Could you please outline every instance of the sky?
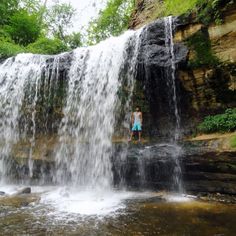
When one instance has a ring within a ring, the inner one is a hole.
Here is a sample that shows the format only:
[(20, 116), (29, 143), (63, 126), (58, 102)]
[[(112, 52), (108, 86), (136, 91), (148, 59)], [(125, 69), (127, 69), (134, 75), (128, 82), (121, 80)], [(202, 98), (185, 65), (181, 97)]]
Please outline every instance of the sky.
[[(103, 9), (106, 5), (107, 0), (59, 0), (59, 2), (71, 3), (71, 4), (77, 11), (76, 17), (73, 20), (73, 26), (71, 30), (70, 28), (70, 31), (79, 32), (84, 31), (86, 27), (91, 20), (91, 19), (96, 17), (101, 9)], [(52, 4), (53, 2), (53, 0), (48, 0), (48, 4)]]

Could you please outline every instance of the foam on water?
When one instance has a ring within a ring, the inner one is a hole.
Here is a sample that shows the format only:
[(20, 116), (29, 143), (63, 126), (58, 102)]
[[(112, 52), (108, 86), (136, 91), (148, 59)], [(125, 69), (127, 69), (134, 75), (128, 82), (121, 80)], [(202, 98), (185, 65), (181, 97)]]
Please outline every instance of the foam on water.
[(18, 191), (20, 187), (19, 186), (11, 185), (3, 185), (1, 186), (0, 184), (0, 191), (1, 191), (7, 194), (7, 195), (11, 195), (17, 192), (17, 189)]
[(98, 216), (107, 215), (113, 213), (118, 210), (125, 208), (125, 204), (122, 202), (126, 199), (132, 197), (133, 194), (128, 192), (104, 192), (82, 191), (80, 192), (72, 189), (68, 190), (62, 188), (58, 188), (43, 195), (42, 194), (41, 203), (52, 206), (56, 210), (51, 213), (53, 214), (62, 213), (69, 214), (92, 215), (100, 215)]
[[(79, 190), (75, 188), (62, 187), (52, 186), (32, 186), (31, 189), (33, 194), (38, 194), (40, 197), (40, 201), (35, 205), (45, 205), (48, 209), (47, 215), (55, 217), (58, 219), (68, 217), (68, 215), (83, 216), (91, 216), (102, 217), (108, 215), (115, 215), (119, 211), (127, 207), (126, 201), (134, 199), (145, 199), (156, 196), (156, 192), (142, 192), (120, 191), (112, 190), (104, 192), (104, 191), (85, 190), (83, 189)], [(0, 190), (4, 192), (9, 196), (13, 195), (26, 186), (12, 185), (1, 185)]]
[(166, 196), (166, 200), (169, 202), (189, 202), (193, 200), (193, 197), (182, 194), (177, 195), (177, 194), (175, 195), (170, 195)]

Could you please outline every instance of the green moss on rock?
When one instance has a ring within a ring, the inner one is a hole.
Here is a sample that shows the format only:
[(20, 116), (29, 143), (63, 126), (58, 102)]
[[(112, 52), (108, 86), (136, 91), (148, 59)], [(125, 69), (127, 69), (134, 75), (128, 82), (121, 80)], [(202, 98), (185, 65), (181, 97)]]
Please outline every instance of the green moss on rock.
[(189, 62), (189, 66), (192, 68), (197, 68), (203, 66), (215, 67), (215, 66), (219, 65), (220, 61), (219, 60), (212, 50), (211, 43), (210, 39), (209, 38), (208, 29), (204, 27), (203, 28), (187, 40), (187, 44), (189, 48), (193, 51), (193, 58), (191, 58)]

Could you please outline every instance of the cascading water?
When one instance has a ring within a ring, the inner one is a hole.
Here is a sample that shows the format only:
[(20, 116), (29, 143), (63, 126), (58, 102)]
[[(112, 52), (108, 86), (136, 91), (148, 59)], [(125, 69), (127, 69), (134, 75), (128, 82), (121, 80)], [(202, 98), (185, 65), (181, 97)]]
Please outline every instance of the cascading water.
[(173, 104), (175, 121), (174, 142), (175, 147), (176, 145), (175, 151), (172, 156), (173, 159), (175, 163), (174, 171), (173, 176), (174, 188), (180, 193), (184, 192), (183, 191), (182, 182), (182, 172), (180, 164), (179, 158), (182, 153), (182, 149), (176, 143), (180, 137), (180, 118), (178, 104), (177, 96), (176, 75), (176, 66), (175, 57), (174, 46), (173, 33), (174, 29), (173, 25), (174, 23), (173, 18), (174, 17), (171, 16), (164, 18), (165, 28), (165, 43), (166, 49), (169, 53), (170, 57), (170, 65), (171, 66), (166, 69), (166, 76), (168, 85), (170, 88), (169, 90), (171, 94), (172, 101), (169, 102)]
[[(4, 63), (0, 66), (0, 124), (0, 135), (1, 139), (0, 150), (0, 163), (1, 161), (0, 170), (0, 175), (1, 181), (7, 180), (7, 175), (10, 170), (11, 166), (9, 156), (11, 155), (13, 144), (20, 140), (20, 132), (19, 121), (21, 114), (21, 110), (24, 98), (25, 98), (26, 90), (35, 91), (35, 84), (37, 84), (41, 71), (44, 66), (45, 61), (43, 56), (37, 56), (29, 54), (27, 55), (23, 54), (18, 56), (15, 58), (10, 58)], [(33, 113), (32, 118), (33, 123), (35, 123), (35, 118)], [(31, 93), (30, 91), (30, 96), (35, 96)]]
[(175, 120), (175, 124), (174, 141), (178, 140), (180, 136), (180, 117), (179, 113), (177, 97), (176, 84), (176, 71), (175, 54), (174, 50), (173, 31), (173, 23), (172, 16), (171, 16), (164, 18), (165, 24), (165, 45), (168, 52), (169, 50), (170, 57), (171, 67), (166, 71), (168, 79), (168, 85), (172, 94), (172, 101), (174, 109)]
[[(111, 38), (95, 46), (77, 49), (71, 52), (53, 56), (44, 56), (28, 54), (21, 54), (14, 58), (10, 58), (0, 65), (0, 135), (1, 139), (0, 146), (1, 161), (0, 168), (1, 180), (10, 182), (14, 179), (24, 179), (23, 183), (50, 183), (54, 182), (58, 189), (51, 194), (45, 196), (45, 201), (50, 200), (66, 207), (68, 198), (75, 203), (77, 198), (80, 202), (92, 196), (92, 201), (102, 192), (111, 194), (112, 186), (124, 186), (126, 181), (126, 166), (121, 163), (129, 163), (129, 151), (127, 142), (117, 145), (121, 149), (117, 152), (116, 147), (112, 143), (113, 135), (123, 136), (128, 134), (131, 103), (136, 81), (151, 81), (150, 87), (146, 86), (146, 90), (150, 91), (150, 97), (154, 97), (152, 91), (156, 93), (160, 100), (152, 101), (152, 106), (164, 107), (157, 120), (161, 120), (163, 114), (167, 114), (169, 124), (174, 125), (175, 129), (167, 127), (172, 139), (171, 144), (160, 145), (140, 152), (139, 173), (135, 178), (144, 186), (150, 179), (147, 172), (151, 171), (150, 164), (144, 156), (153, 157), (152, 151), (157, 149), (157, 158), (169, 158), (167, 168), (168, 173), (160, 176), (167, 177), (168, 186), (173, 183), (175, 191), (181, 192), (181, 172), (179, 160), (181, 150), (176, 143), (180, 135), (180, 118), (177, 99), (178, 95), (176, 77), (176, 64), (182, 60), (175, 52), (176, 46), (173, 42), (174, 23), (173, 18), (169, 17), (138, 31), (129, 31), (117, 38)], [(43, 168), (39, 170), (35, 158), (37, 150), (43, 151), (43, 147), (38, 147), (40, 136), (45, 136), (47, 141), (52, 135), (56, 136), (52, 150), (46, 157), (53, 158), (53, 163), (45, 172)], [(28, 145), (24, 169), (15, 167), (15, 160), (11, 157), (16, 144), (20, 143), (23, 139)], [(163, 169), (161, 163), (159, 171)], [(173, 176), (173, 180), (169, 180), (170, 176)], [(19, 174), (14, 176), (14, 171)], [(145, 73), (145, 79), (141, 77)], [(91, 191), (94, 187), (97, 191)], [(68, 192), (67, 186), (71, 187)], [(139, 146), (133, 149), (138, 150)], [(89, 194), (85, 194), (88, 190)]]
[[(53, 180), (58, 183), (70, 183), (73, 185), (83, 187), (111, 188), (113, 180), (113, 176), (111, 168), (112, 142), (112, 138), (114, 131), (116, 113), (120, 111), (121, 99), (119, 96), (119, 91), (122, 87), (124, 80), (127, 80), (131, 91), (127, 98), (128, 102), (131, 95), (132, 97), (132, 83), (128, 82), (134, 80), (135, 68), (139, 43), (139, 32), (134, 32), (130, 31), (118, 38), (111, 38), (95, 46), (86, 48), (80, 48), (74, 51), (72, 64), (69, 74), (69, 86), (66, 105), (64, 109), (64, 116), (59, 133), (60, 138), (59, 142), (59, 146), (56, 152), (56, 174)], [(130, 52), (128, 48), (132, 49)]]
[[(14, 160), (11, 157), (14, 151), (14, 145), (23, 140), (29, 144), (28, 157), (28, 173), (22, 173), (22, 175), (26, 175), (28, 180), (33, 177), (33, 172), (34, 166), (33, 155), (35, 147), (35, 140), (39, 130), (47, 121), (47, 117), (44, 116), (48, 109), (50, 97), (53, 90), (50, 85), (56, 80), (58, 75), (55, 75), (55, 68), (58, 68), (58, 61), (54, 58), (51, 68), (46, 64), (50, 57), (41, 55), (25, 54), (20, 54), (14, 58), (11, 58), (5, 61), (0, 67), (0, 135), (1, 139), (0, 150), (0, 178), (1, 182), (9, 182), (12, 176), (16, 175), (16, 170), (13, 165)], [(42, 115), (41, 121), (39, 121), (38, 111), (39, 109), (39, 101), (40, 103)]]
[[(55, 168), (50, 169), (50, 176), (57, 185), (56, 189), (43, 195), (41, 202), (54, 205), (57, 210), (89, 214), (114, 211), (122, 199), (127, 197), (127, 193), (112, 193), (113, 176), (111, 158), (113, 154), (112, 143), (112, 138), (116, 126), (127, 132), (130, 105), (134, 83), (139, 48), (140, 32), (129, 31), (119, 38), (111, 38), (95, 46), (77, 49), (72, 52), (54, 56), (44, 56), (24, 54), (8, 60), (0, 66), (1, 101), (0, 134), (4, 139), (0, 151), (2, 163), (1, 168), (1, 179), (14, 183), (12, 179), (17, 179), (13, 173), (15, 169), (11, 156), (14, 145), (24, 139), (28, 142), (27, 169), (26, 173), (17, 168), (17, 172), (21, 172), (25, 184), (36, 183), (43, 183), (45, 173), (44, 169), (37, 177), (41, 179), (35, 179), (37, 168), (34, 161), (35, 149), (40, 148), (43, 154), (43, 148), (37, 146), (37, 139), (46, 134), (48, 141), (51, 134), (58, 131), (59, 139), (54, 149), (55, 159)], [(63, 118), (59, 121), (56, 115), (63, 113)], [(65, 107), (58, 111), (58, 104)], [(62, 88), (66, 91), (66, 96), (63, 95)], [(123, 93), (124, 87), (127, 92)]]
[[(37, 137), (41, 134), (47, 134), (51, 132), (48, 128), (49, 122), (52, 130), (55, 125), (56, 121), (52, 119), (51, 110), (58, 104), (58, 92), (63, 99), (61, 90), (58, 85), (60, 81), (67, 83), (67, 93), (66, 104), (63, 110), (64, 117), (61, 122), (59, 131), (59, 142), (55, 151), (56, 170), (53, 174), (53, 180), (59, 184), (66, 184), (104, 188), (110, 188), (112, 184), (112, 175), (110, 158), (112, 154), (112, 138), (118, 112), (123, 109), (124, 117), (120, 125), (124, 125), (127, 118), (127, 110), (130, 106), (134, 77), (136, 71), (135, 67), (138, 52), (140, 31), (135, 32), (130, 31), (118, 38), (111, 38), (96, 46), (78, 49), (73, 52), (52, 57), (28, 54), (21, 54), (16, 57), (6, 60), (1, 66), (0, 80), (1, 88), (0, 99), (1, 103), (0, 112), (1, 159), (0, 172), (2, 181), (10, 178), (13, 171), (13, 161), (11, 157), (14, 145), (23, 140), (29, 143), (27, 167), (28, 170), (26, 174), (28, 180), (33, 178), (34, 172), (34, 155)], [(124, 99), (121, 91), (124, 84), (130, 92)], [(60, 105), (64, 106), (62, 100)]]
[[(128, 187), (155, 189), (169, 189), (182, 193), (180, 161), (181, 149), (177, 144), (180, 133), (180, 111), (178, 107), (178, 82), (175, 77), (177, 65), (185, 56), (185, 50), (173, 43), (173, 33), (175, 29), (175, 20), (169, 17), (153, 23), (138, 31), (129, 31), (117, 38), (111, 38), (95, 46), (77, 49), (73, 51), (53, 56), (21, 54), (0, 64), (0, 190), (10, 194), (16, 192), (10, 189), (19, 188), (19, 184), (31, 185), (33, 191), (40, 199), (35, 205), (39, 204), (43, 211), (36, 210), (40, 217), (46, 214), (52, 219), (61, 217), (69, 221), (70, 217), (85, 215), (107, 215), (126, 206), (124, 199), (136, 198), (140, 193), (127, 191)], [(144, 117), (144, 132), (149, 122), (146, 118), (147, 113), (155, 118), (150, 123), (155, 130), (155, 120), (161, 136), (164, 132), (165, 143), (161, 142), (149, 145), (143, 144), (134, 145), (128, 143), (131, 103), (141, 105), (150, 101), (151, 110), (143, 111)], [(112, 143), (112, 137), (127, 137), (126, 142)], [(144, 91), (136, 92), (140, 83), (144, 83), (149, 100), (145, 96)], [(155, 110), (157, 115), (153, 116)]]
[[(144, 113), (144, 120), (145, 130), (158, 137), (157, 144), (153, 145), (153, 148), (147, 147), (142, 150), (143, 158), (137, 160), (139, 168), (139, 173), (137, 176), (144, 187), (150, 181), (148, 172), (153, 171), (149, 165), (151, 160), (148, 150), (161, 149), (155, 154), (151, 154), (156, 157), (157, 161), (161, 160), (168, 155), (169, 161), (165, 160), (167, 167), (169, 164), (168, 172), (168, 176), (164, 173), (159, 174), (167, 177), (165, 183), (158, 186), (170, 189), (175, 192), (183, 192), (182, 184), (180, 159), (182, 154), (182, 150), (178, 143), (181, 133), (179, 101), (180, 97), (180, 80), (176, 80), (176, 74), (177, 66), (186, 58), (187, 50), (183, 45), (175, 44), (173, 39), (174, 33), (178, 19), (170, 16), (156, 21), (146, 26), (143, 31), (141, 37), (142, 37), (139, 55), (138, 66), (137, 81), (144, 90), (144, 94), (147, 100), (144, 107), (148, 111)], [(166, 172), (166, 168), (159, 168), (163, 165), (160, 163), (156, 171), (160, 172)], [(141, 92), (136, 90), (136, 94)], [(141, 104), (143, 100), (139, 98)]]

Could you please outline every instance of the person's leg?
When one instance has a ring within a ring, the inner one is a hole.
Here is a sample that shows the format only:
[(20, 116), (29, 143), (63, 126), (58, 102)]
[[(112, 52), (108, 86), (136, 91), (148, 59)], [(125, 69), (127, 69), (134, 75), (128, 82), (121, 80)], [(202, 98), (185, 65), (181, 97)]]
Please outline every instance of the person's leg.
[(141, 124), (138, 124), (138, 128), (137, 126), (138, 130), (139, 142), (141, 142), (141, 135), (142, 129)]
[(141, 140), (141, 131), (138, 132), (139, 138), (139, 143)]
[(128, 141), (132, 141), (132, 139), (134, 135), (134, 133), (136, 129), (136, 124), (134, 123), (132, 127), (130, 137)]
[(135, 132), (131, 131), (130, 137), (128, 141), (132, 141), (132, 140), (134, 133)]

